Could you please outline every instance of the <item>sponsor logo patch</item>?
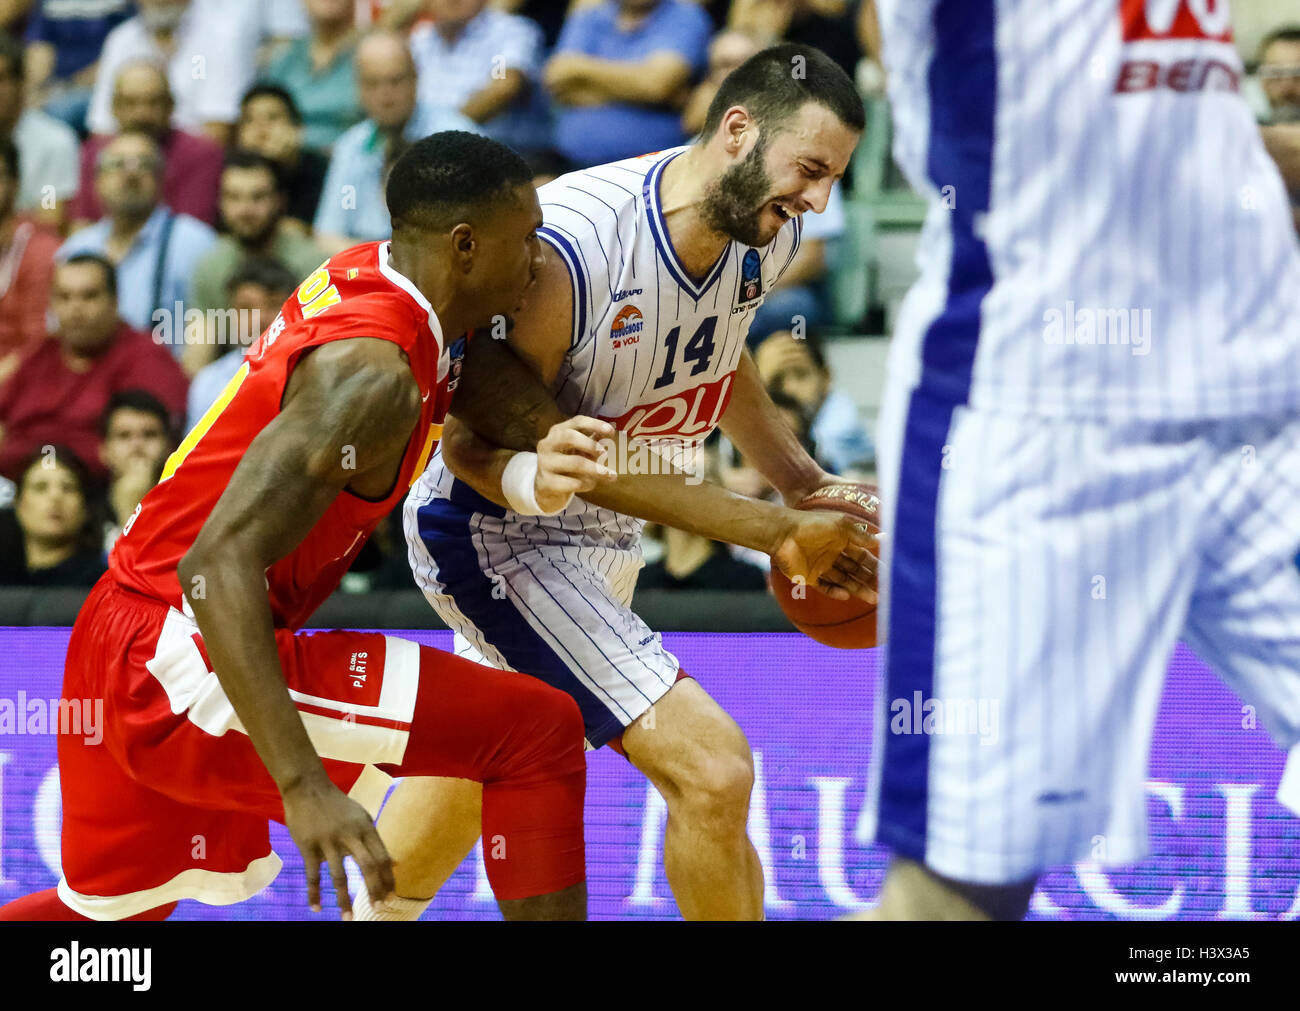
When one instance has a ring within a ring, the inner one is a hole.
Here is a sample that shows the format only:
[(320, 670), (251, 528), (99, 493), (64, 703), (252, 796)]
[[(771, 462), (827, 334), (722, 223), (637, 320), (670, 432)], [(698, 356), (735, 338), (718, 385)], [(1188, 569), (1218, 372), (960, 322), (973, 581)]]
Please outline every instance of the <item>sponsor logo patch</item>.
[(635, 305), (629, 304), (620, 310), (611, 324), (610, 335), (613, 347), (619, 348), (636, 344), (644, 327), (644, 321), (641, 312)]

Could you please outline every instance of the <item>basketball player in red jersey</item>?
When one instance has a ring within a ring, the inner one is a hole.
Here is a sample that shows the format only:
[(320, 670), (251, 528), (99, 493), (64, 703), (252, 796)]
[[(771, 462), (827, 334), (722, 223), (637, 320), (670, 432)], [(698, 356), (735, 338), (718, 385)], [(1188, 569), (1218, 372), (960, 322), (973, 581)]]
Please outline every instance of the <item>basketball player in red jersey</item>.
[[(281, 866), (268, 841), (268, 818), (283, 821), (305, 859), (310, 907), (320, 909), (320, 863), (326, 860), (343, 917), (352, 916), (342, 858), (352, 855), (381, 903), (393, 890), (393, 866), (371, 820), (390, 774), (467, 778), (483, 783), (483, 833), (504, 839), (506, 859), (490, 861), (489, 877), (506, 918), (585, 918), (586, 904), (582, 813), (585, 782), (582, 717), (571, 698), (535, 679), (479, 667), (452, 655), (377, 633), (297, 631), (339, 582), (372, 530), (404, 497), (438, 440), (459, 371), (457, 336), (517, 310), (538, 267), (541, 214), (524, 161), (492, 140), (446, 132), (418, 142), (395, 165), (386, 188), (395, 231), (391, 242), (363, 244), (334, 257), (303, 282), (212, 407), (166, 463), (161, 479), (133, 514), (72, 629), (63, 696), (105, 699), (105, 736), (100, 747), (68, 735), (58, 741), (63, 802), (62, 877), (58, 887), (0, 907), (0, 919), (163, 919), (183, 897), (218, 905), (241, 901), (268, 885)], [(602, 464), (598, 440), (613, 435), (605, 423), (580, 418), (554, 428), (538, 447), (534, 496), (546, 508), (613, 476)]]

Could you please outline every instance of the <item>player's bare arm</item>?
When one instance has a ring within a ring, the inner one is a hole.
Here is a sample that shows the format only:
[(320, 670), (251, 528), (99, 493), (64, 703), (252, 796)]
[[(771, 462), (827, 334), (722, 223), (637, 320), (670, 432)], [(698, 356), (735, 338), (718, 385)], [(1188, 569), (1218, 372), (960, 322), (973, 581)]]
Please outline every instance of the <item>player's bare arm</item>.
[(810, 492), (838, 479), (823, 470), (813, 459), (783, 419), (764, 386), (752, 354), (747, 349), (742, 354), (733, 382), (731, 398), (719, 424), (727, 438), (782, 496), (787, 504), (793, 505)]
[(333, 343), (308, 354), (293, 371), (280, 414), (253, 440), (207, 522), (178, 567), (178, 575), (193, 610), (218, 679), (284, 800), (285, 824), (305, 859), (310, 907), (320, 908), (319, 862), (328, 861), (339, 907), (347, 918), (351, 910), (342, 857), (351, 854), (363, 872), (371, 896), (382, 901), (394, 888), (391, 862), (367, 812), (330, 782), (287, 690), (278, 657), (265, 578), (265, 570), (292, 551), (345, 489), (371, 498), (383, 495), (392, 485), (420, 411), (420, 392), (400, 349), (385, 340), (357, 339)]
[[(548, 392), (571, 344), (572, 292), (567, 270), (557, 257), (547, 256), (527, 303), (505, 341), (472, 342), (452, 410), (463, 425), (449, 425), (444, 432), (442, 456), (455, 475), (493, 502), (506, 506), (500, 479), (509, 456), (499, 448), (527, 449), (547, 436), (552, 426), (567, 419)], [(582, 497), (600, 507), (766, 552), (788, 576), (801, 576), (839, 600), (853, 595), (875, 603), (875, 541), (848, 518), (826, 513), (804, 513), (733, 493), (714, 483), (696, 481), (684, 471), (651, 475), (620, 474), (582, 493)], [(832, 479), (814, 465), (804, 476), (809, 491)], [(532, 372), (511, 361), (500, 344), (505, 342)], [(772, 408), (772, 416), (786, 440), (798, 446)], [(791, 481), (786, 485), (792, 494), (805, 483)], [(793, 448), (784, 451), (797, 460)]]

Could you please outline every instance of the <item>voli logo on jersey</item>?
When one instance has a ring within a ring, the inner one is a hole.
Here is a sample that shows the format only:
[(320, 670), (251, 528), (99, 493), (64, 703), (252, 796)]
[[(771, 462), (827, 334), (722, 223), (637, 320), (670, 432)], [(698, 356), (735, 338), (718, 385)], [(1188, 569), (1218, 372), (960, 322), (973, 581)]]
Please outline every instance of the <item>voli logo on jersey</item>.
[(722, 378), (669, 397), (652, 404), (637, 406), (620, 417), (607, 419), (630, 438), (649, 437), (661, 438), (668, 437), (699, 438), (713, 429), (727, 406), (731, 389), (733, 373)]
[(615, 349), (636, 344), (644, 327), (643, 315), (635, 305), (629, 304), (619, 311), (611, 325), (610, 334), (612, 345)]
[(1164, 88), (1177, 92), (1238, 91), (1241, 70), (1234, 50), (1224, 59), (1208, 55), (1188, 56), (1182, 48), (1179, 59), (1158, 59), (1149, 47), (1150, 43), (1174, 40), (1197, 40), (1215, 43), (1232, 43), (1232, 28), (1227, 0), (1120, 0), (1121, 37), (1126, 44), (1142, 43), (1140, 53), (1127, 56), (1122, 62), (1114, 89), (1116, 93), (1148, 92)]

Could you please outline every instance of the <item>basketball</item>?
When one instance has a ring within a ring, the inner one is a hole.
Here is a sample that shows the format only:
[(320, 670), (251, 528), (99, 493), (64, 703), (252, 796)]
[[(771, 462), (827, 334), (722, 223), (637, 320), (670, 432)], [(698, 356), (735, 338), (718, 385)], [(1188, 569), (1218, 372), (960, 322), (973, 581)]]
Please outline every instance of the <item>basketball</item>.
[[(769, 583), (773, 594), (787, 617), (799, 630), (819, 643), (840, 649), (858, 649), (874, 647), (877, 643), (876, 606), (855, 598), (843, 601), (833, 599), (811, 585), (797, 585), (774, 567), (770, 572)], [(804, 497), (795, 507), (804, 510), (827, 510), (845, 513), (861, 521), (873, 533), (878, 533), (879, 500), (877, 488), (871, 485), (843, 483), (827, 485)]]

